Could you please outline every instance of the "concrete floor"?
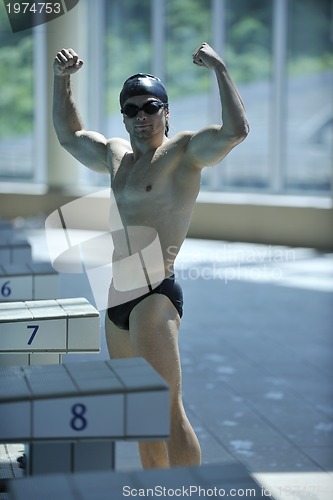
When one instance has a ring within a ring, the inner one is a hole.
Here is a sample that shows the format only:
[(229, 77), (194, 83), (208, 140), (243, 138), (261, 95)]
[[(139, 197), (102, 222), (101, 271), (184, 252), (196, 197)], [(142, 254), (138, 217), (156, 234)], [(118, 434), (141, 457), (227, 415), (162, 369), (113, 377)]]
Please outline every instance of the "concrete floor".
[(278, 498), (316, 498), (320, 500), (333, 497), (333, 256), (308, 249), (292, 249), (259, 245), (187, 240), (178, 259), (178, 271), (185, 295), (185, 309), (180, 338), (184, 383), (184, 397), (190, 418), (201, 442), (204, 463), (229, 463), (236, 460), (244, 465)]
[[(205, 464), (227, 464), (241, 462), (276, 499), (292, 499), (309, 498), (323, 500), (333, 499), (333, 255), (309, 249), (279, 247), (187, 239), (177, 259), (177, 273), (184, 292), (185, 306), (180, 335), (184, 398), (189, 417), (200, 440)], [(81, 274), (62, 274), (61, 279), (61, 296), (78, 295), (93, 299), (87, 278)], [(135, 469), (140, 467), (135, 443), (118, 443), (117, 448), (117, 469), (123, 471)], [(45, 247), (42, 234), (32, 230), (30, 237), (34, 250), (34, 259), (45, 259)], [(63, 361), (79, 361), (76, 355), (65, 355)], [(105, 342), (103, 337), (101, 357), (107, 357)]]

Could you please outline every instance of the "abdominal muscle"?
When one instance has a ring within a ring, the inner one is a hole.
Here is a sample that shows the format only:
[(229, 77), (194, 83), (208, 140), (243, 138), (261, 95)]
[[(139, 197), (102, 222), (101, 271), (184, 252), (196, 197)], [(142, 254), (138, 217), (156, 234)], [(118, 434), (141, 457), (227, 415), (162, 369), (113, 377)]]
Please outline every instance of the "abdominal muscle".
[[(149, 285), (156, 286), (173, 273), (174, 261), (185, 238), (187, 233), (192, 213), (192, 209), (200, 186), (200, 174), (180, 174), (183, 169), (180, 164), (183, 148), (170, 140), (167, 144), (168, 155), (163, 155), (161, 149), (152, 160), (151, 155), (134, 163), (125, 156), (125, 160), (109, 169), (113, 172), (112, 188), (118, 215), (117, 220), (111, 229), (114, 247), (113, 262), (113, 283), (115, 288), (120, 291), (134, 290)], [(110, 222), (115, 221), (114, 217), (110, 216)], [(148, 192), (147, 185), (151, 186)]]
[(180, 220), (169, 230), (165, 225), (159, 234), (155, 228), (147, 226), (125, 226), (123, 230), (112, 233), (114, 245), (113, 262), (112, 266), (113, 282), (115, 289), (123, 292), (151, 286), (153, 289), (157, 286), (166, 278), (174, 273), (174, 261), (186, 235), (187, 229), (183, 220), (179, 225)]

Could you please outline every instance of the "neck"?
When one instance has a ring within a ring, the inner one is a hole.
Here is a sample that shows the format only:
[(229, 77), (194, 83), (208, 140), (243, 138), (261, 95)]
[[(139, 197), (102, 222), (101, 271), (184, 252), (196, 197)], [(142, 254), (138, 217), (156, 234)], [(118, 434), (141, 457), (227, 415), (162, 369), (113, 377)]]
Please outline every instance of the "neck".
[(158, 134), (148, 139), (142, 139), (135, 137), (131, 136), (130, 139), (131, 144), (135, 161), (136, 161), (143, 156), (149, 152), (154, 151), (168, 140), (164, 133), (162, 134)]

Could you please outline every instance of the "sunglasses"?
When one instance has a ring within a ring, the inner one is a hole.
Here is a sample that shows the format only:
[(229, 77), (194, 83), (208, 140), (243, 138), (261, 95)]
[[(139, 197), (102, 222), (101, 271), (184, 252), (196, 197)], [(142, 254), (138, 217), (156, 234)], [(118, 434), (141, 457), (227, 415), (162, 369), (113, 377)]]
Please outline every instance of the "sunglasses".
[(136, 106), (138, 105), (131, 104), (127, 104), (121, 109), (121, 113), (131, 118), (135, 117), (141, 110), (150, 115), (156, 114), (161, 108), (165, 108), (167, 105), (159, 101), (148, 101), (141, 107)]

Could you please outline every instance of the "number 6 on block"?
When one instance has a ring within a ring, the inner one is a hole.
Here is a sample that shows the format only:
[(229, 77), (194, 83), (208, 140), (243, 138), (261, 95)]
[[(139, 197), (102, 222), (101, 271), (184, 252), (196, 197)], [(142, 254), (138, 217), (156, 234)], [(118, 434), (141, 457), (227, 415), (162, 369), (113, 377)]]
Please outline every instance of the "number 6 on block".
[(31, 345), (34, 339), (39, 328), (39, 325), (27, 325), (27, 329), (31, 329), (33, 330), (31, 335), (27, 343), (29, 345)]
[(4, 282), (1, 287), (1, 295), (6, 298), (7, 296), (8, 298), (11, 294), (11, 290), (10, 281), (9, 279), (8, 281)]

